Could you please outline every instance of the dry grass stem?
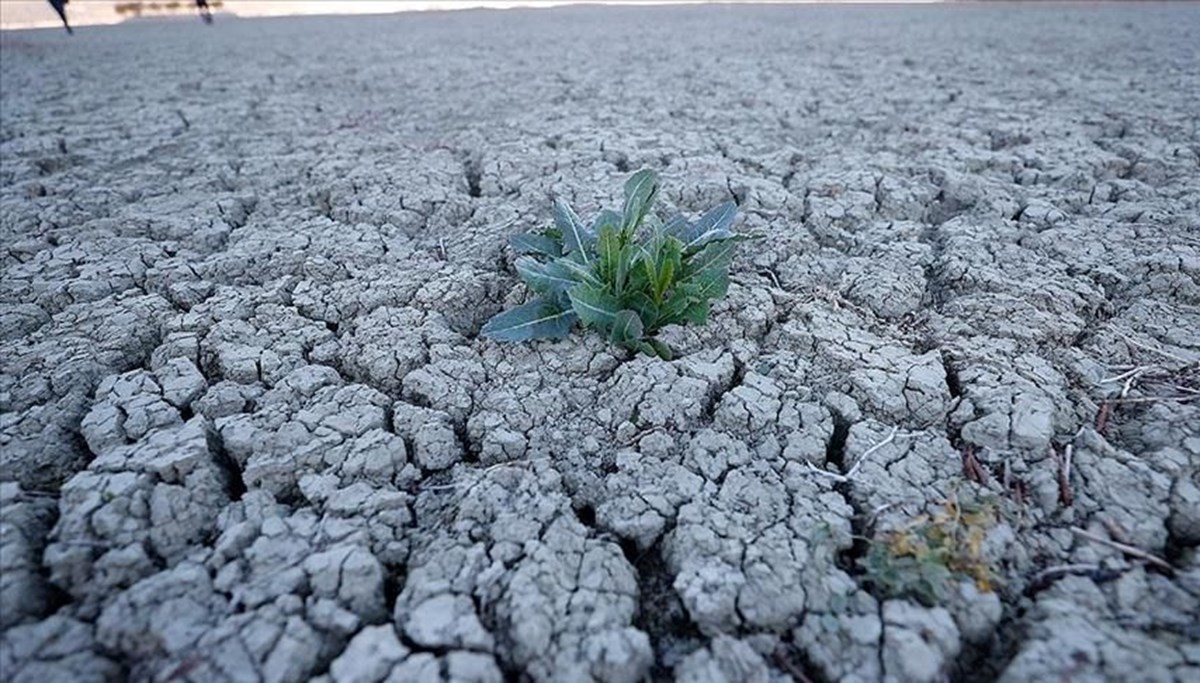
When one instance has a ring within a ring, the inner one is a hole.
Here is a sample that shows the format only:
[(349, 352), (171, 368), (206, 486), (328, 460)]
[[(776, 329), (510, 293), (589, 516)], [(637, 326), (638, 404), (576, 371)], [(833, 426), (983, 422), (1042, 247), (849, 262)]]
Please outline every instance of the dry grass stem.
[(1173, 573), (1174, 569), (1169, 563), (1155, 555), (1134, 546), (1108, 539), (1078, 527), (1073, 526), (1069, 529), (1077, 535), (1120, 551), (1127, 555), (1142, 559), (1169, 572)]

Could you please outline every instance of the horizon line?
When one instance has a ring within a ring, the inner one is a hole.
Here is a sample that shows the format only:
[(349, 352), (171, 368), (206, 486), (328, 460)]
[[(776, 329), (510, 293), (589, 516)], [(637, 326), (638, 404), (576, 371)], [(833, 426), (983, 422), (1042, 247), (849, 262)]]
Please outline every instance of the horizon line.
[[(946, 4), (948, 0), (415, 0), (371, 0), (356, 2), (317, 0), (265, 1), (245, 0), (226, 0), (216, 14), (227, 19), (244, 19), (307, 16), (375, 16), (419, 12), (452, 12), (470, 10), (549, 9), (581, 5), (618, 6), (755, 5), (883, 4)], [(194, 15), (195, 8), (190, 0), (182, 0), (183, 6), (178, 11), (148, 16), (128, 17), (117, 14), (115, 10), (116, 0), (76, 0), (68, 5), (68, 16), (73, 27), (118, 25), (130, 22), (183, 19)], [(32, 10), (40, 5), (48, 16), (26, 21), (6, 21), (4, 15), (0, 13), (0, 31), (13, 31), (61, 28), (62, 24), (45, 0), (7, 0), (4, 4), (11, 10), (18, 1)], [(90, 15), (84, 14), (81, 21), (70, 14), (71, 10), (89, 6), (94, 10), (101, 5), (115, 8), (110, 13)]]

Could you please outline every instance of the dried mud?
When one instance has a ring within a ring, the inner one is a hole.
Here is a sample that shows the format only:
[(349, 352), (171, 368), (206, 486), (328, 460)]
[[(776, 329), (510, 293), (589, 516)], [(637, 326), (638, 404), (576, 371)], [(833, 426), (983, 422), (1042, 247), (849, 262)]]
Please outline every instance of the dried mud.
[[(1195, 680), (1200, 673), (1200, 348), (1200, 12), (1192, 6), (592, 8), (355, 18), (148, 24), (0, 36), (3, 274), (0, 287), (1, 673), (10, 681), (684, 681)], [(501, 346), (477, 337), (485, 319), (523, 296), (505, 238), (547, 222), (550, 197), (563, 195), (587, 213), (616, 201), (624, 176), (646, 165), (663, 175), (662, 211), (696, 212), (732, 197), (741, 205), (738, 229), (764, 236), (745, 247), (709, 327), (667, 330), (677, 361), (633, 357), (583, 333), (557, 343)], [(970, 542), (990, 581), (955, 574), (934, 602), (891, 591), (863, 567), (870, 550), (928, 518), (969, 505), (986, 506), (993, 518)]]

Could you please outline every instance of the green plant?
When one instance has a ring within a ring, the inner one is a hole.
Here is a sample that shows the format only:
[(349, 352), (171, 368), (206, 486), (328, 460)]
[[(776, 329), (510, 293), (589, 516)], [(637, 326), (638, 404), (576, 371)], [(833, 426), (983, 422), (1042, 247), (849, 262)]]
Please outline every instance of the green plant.
[(536, 298), (490, 319), (481, 330), (482, 335), (500, 341), (516, 342), (542, 338), (564, 339), (576, 322), (605, 334), (615, 344), (670, 360), (672, 350), (654, 336), (663, 325), (706, 323), (712, 300), (725, 295), (729, 284), (729, 267), (740, 236), (730, 230), (737, 209), (733, 201), (719, 205), (693, 222), (678, 215), (663, 223), (650, 210), (659, 190), (656, 173), (642, 169), (626, 181), (623, 212), (604, 210), (587, 226), (561, 198), (554, 203), (554, 226), (541, 232), (514, 236), (509, 243), (519, 254), (514, 268)]
[(983, 555), (983, 545), (987, 530), (995, 521), (996, 510), (991, 503), (962, 504), (948, 500), (936, 514), (918, 516), (900, 529), (883, 534), (881, 539), (872, 541), (860, 564), (866, 574), (866, 580), (886, 597), (911, 597), (928, 606), (945, 601), (947, 587), (955, 577), (967, 577), (974, 580), (978, 589), (985, 592), (991, 591), (996, 580), (994, 573)]

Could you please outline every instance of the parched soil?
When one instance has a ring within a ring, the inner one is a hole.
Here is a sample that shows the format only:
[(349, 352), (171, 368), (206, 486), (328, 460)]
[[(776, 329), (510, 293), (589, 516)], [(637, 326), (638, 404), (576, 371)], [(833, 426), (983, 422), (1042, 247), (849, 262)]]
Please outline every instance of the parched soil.
[[(0, 35), (3, 277), (0, 287), (0, 678), (13, 681), (822, 681), (1197, 681), (1200, 660), (1200, 8), (1183, 4), (1057, 6), (585, 8), (344, 18), (167, 22)], [(622, 180), (643, 166), (662, 173), (661, 211), (694, 214), (733, 197), (741, 207), (737, 229), (762, 237), (741, 247), (730, 292), (706, 327), (668, 329), (676, 361), (633, 356), (583, 332), (557, 343), (498, 345), (477, 334), (489, 316), (524, 299), (506, 237), (547, 224), (552, 196), (566, 197), (585, 215), (619, 202)]]

